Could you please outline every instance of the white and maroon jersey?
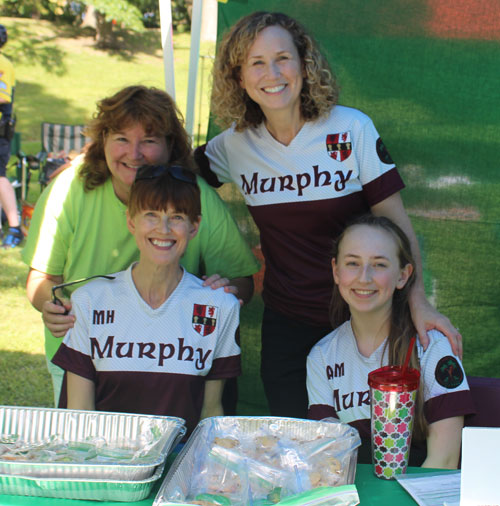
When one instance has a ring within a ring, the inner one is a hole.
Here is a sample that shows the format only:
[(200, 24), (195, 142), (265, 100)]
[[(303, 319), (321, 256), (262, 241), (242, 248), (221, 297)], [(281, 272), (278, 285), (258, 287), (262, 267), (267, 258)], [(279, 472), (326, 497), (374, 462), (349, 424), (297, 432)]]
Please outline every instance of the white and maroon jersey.
[(358, 110), (336, 105), (327, 118), (306, 123), (287, 147), (274, 139), (264, 125), (238, 132), (231, 128), (209, 141), (205, 150), (206, 159), (198, 158), (203, 172), (209, 176), (208, 167), (202, 165), (208, 159), (209, 168), (217, 177), (219, 183), (233, 181), (239, 188), (260, 231), (262, 251), (266, 261), (266, 274), (264, 282), (264, 301), (272, 308), (295, 319), (317, 325), (328, 325), (328, 306), (332, 291), (331, 258), (332, 239), (338, 236), (347, 222), (355, 216), (369, 211), (371, 207), (403, 188), (403, 183), (370, 118)]
[[(315, 419), (334, 417), (345, 423), (350, 423), (357, 427), (362, 437), (370, 437), (370, 401), (368, 381), (368, 373), (387, 364), (387, 348), (383, 357), (385, 341), (376, 349), (370, 357), (365, 357), (359, 351), (349, 320), (315, 344), (307, 358), (307, 387), (309, 399), (309, 417)], [(438, 331), (432, 330), (427, 332), (431, 343), (425, 351), (417, 340), (420, 362), (421, 381), (423, 381), (424, 411), (427, 422), (432, 423), (442, 419), (473, 413), (475, 409), (461, 362), (453, 354), (449, 342), (445, 336)]]
[(159, 308), (153, 309), (142, 299), (133, 282), (132, 266), (127, 270), (114, 274), (115, 280), (97, 279), (76, 290), (72, 296), (73, 311), (76, 316), (75, 328), (69, 330), (52, 362), (64, 369), (95, 382), (95, 404), (97, 410), (177, 416), (185, 419), (189, 431), (198, 423), (203, 401), (205, 379), (223, 379), (238, 376), (241, 372), (239, 338), (239, 302), (232, 294), (202, 286), (202, 281), (185, 271), (176, 289)]

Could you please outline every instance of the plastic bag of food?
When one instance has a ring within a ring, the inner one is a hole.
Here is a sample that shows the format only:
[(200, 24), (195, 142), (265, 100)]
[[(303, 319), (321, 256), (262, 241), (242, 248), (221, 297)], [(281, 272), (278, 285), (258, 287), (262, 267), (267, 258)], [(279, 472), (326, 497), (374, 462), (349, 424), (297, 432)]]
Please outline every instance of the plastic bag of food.
[[(279, 502), (277, 506), (354, 506), (359, 504), (359, 497), (355, 485), (346, 485), (339, 487), (321, 487), (289, 497)], [(259, 505), (255, 504), (252, 506), (266, 506), (263, 504)]]
[(324, 420), (336, 425), (337, 429), (334, 436), (326, 437), (319, 437), (310, 441), (303, 442), (300, 446), (303, 457), (308, 465), (308, 474), (311, 488), (322, 487), (335, 487), (352, 483), (354, 476), (355, 465), (357, 450), (361, 443), (358, 431), (350, 426), (343, 424), (335, 419), (326, 419)]

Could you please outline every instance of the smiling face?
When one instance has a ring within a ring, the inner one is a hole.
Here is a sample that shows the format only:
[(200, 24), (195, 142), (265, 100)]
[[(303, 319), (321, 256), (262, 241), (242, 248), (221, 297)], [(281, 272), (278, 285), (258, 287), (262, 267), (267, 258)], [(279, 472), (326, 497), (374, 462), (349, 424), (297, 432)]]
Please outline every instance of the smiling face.
[(155, 165), (167, 163), (170, 158), (170, 150), (165, 136), (159, 136), (147, 133), (142, 125), (138, 123), (134, 125), (124, 128), (120, 131), (114, 131), (107, 134), (104, 143), (104, 152), (107, 165), (111, 173), (112, 184), (117, 197), (124, 202), (127, 201), (131, 186), (134, 181), (138, 167), (147, 164)]
[(300, 97), (303, 81), (303, 66), (296, 47), (289, 32), (280, 26), (271, 26), (262, 30), (258, 35), (249, 50), (245, 62), (241, 65), (240, 82), (241, 87), (245, 89), (250, 98), (260, 106), (266, 118), (275, 111), (286, 111), (296, 114), (300, 114)]
[(186, 249), (188, 243), (197, 233), (199, 226), (199, 220), (193, 223), (185, 213), (177, 212), (172, 206), (168, 206), (166, 211), (160, 210), (140, 210), (131, 217), (127, 210), (127, 224), (130, 231), (134, 236), (140, 253), (141, 262), (147, 261), (155, 265), (168, 265), (177, 266)]
[(348, 304), (353, 317), (365, 313), (378, 314), (385, 319), (391, 313), (393, 292), (404, 287), (412, 271), (411, 264), (400, 267), (398, 245), (391, 233), (378, 227), (366, 225), (355, 225), (346, 231), (339, 245), (337, 258), (332, 260), (333, 276), (342, 297)]

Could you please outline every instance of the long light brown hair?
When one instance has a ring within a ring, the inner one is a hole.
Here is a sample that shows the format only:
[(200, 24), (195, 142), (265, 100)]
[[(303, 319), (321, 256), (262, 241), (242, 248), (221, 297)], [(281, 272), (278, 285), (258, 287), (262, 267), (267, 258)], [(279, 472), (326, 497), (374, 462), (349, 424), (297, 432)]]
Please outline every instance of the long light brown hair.
[[(393, 294), (389, 334), (382, 354), (384, 358), (387, 350), (388, 365), (403, 365), (411, 338), (416, 335), (416, 330), (412, 320), (409, 304), (409, 296), (411, 289), (414, 284), (416, 275), (416, 265), (411, 250), (409, 239), (399, 226), (386, 217), (367, 214), (356, 218), (350, 222), (339, 237), (334, 241), (333, 258), (337, 259), (341, 243), (347, 232), (356, 226), (363, 225), (380, 229), (389, 234), (393, 239), (398, 251), (399, 267), (403, 268), (409, 263), (412, 267), (412, 271), (404, 287), (395, 290)], [(333, 328), (336, 328), (350, 318), (349, 306), (342, 297), (337, 284), (334, 284), (330, 309), (330, 318)], [(428, 427), (424, 414), (423, 384), (422, 377), (417, 395), (414, 428), (414, 439), (422, 441), (427, 437)], [(410, 366), (420, 370), (420, 365), (418, 357), (417, 346), (415, 346), (410, 360)]]
[(264, 115), (259, 105), (254, 102), (240, 85), (241, 66), (245, 62), (249, 49), (261, 31), (269, 26), (280, 26), (290, 33), (301, 60), (305, 76), (301, 93), (301, 115), (307, 122), (327, 114), (337, 102), (339, 91), (335, 77), (317, 44), (300, 23), (285, 14), (276, 12), (255, 12), (239, 20), (224, 36), (218, 48), (213, 70), (212, 109), (216, 122), (225, 129), (234, 122), (236, 130), (241, 131), (248, 127), (258, 126), (264, 119)]
[(86, 191), (92, 190), (105, 182), (111, 175), (105, 159), (104, 145), (107, 135), (138, 124), (142, 125), (147, 135), (165, 136), (171, 148), (171, 155), (170, 162), (179, 164), (194, 169), (195, 165), (192, 159), (192, 151), (189, 137), (183, 125), (183, 119), (173, 99), (165, 92), (157, 88), (135, 85), (124, 88), (110, 97), (102, 99), (97, 105), (97, 111), (85, 132), (92, 140), (86, 147), (83, 164), (80, 173)]

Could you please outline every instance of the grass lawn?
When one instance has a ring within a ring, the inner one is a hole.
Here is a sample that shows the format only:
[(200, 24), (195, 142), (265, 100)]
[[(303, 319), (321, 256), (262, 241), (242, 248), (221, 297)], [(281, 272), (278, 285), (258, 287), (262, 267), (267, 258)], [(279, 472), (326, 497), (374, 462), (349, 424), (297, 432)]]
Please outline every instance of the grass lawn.
[[(342, 86), (341, 103), (359, 108), (371, 116), (396, 162), (407, 186), (402, 195), (420, 241), (424, 263), (426, 287), (429, 297), (459, 328), (464, 338), (464, 364), (468, 375), (500, 377), (500, 291), (498, 287), (500, 234), (500, 181), (497, 160), (499, 129), (497, 43), (481, 41), (461, 41), (402, 36), (398, 38), (345, 34), (326, 25), (317, 27), (319, 38), (326, 29), (331, 41), (326, 47), (338, 73)], [(24, 152), (35, 153), (40, 149), (40, 122), (85, 123), (95, 110), (95, 101), (129, 84), (140, 83), (164, 88), (159, 32), (151, 31), (128, 39), (123, 50), (110, 53), (96, 50), (88, 33), (39, 21), (0, 18), (9, 30), (9, 42), (4, 52), (14, 60), (17, 77), (16, 108)], [(49, 380), (44, 363), (41, 319), (26, 300), (24, 289), (26, 270), (17, 251), (0, 251), (0, 308), (0, 361), (4, 374), (0, 380), (0, 404), (50, 405), (51, 401)], [(265, 410), (258, 371), (260, 323), (263, 301), (257, 296), (242, 311), (242, 347), (244, 374), (240, 381), (240, 413), (245, 414), (263, 414)], [(174, 35), (177, 100), (181, 110), (185, 111), (189, 54), (189, 34)], [(259, 243), (258, 234), (234, 186), (225, 185), (220, 192), (252, 247)], [(203, 134), (208, 116), (209, 72), (205, 70), (204, 105), (200, 120), (195, 121)], [(35, 174), (28, 200), (36, 201), (38, 190)], [(202, 46), (202, 54), (213, 54), (213, 45)], [(244, 9), (237, 1), (226, 8)]]
[[(126, 49), (109, 53), (94, 49), (92, 37), (86, 32), (66, 27), (59, 27), (47, 22), (27, 19), (0, 18), (9, 31), (9, 41), (4, 51), (14, 62), (17, 80), (15, 107), (23, 152), (35, 154), (40, 150), (40, 122), (45, 121), (78, 124), (87, 122), (94, 112), (96, 100), (113, 93), (124, 86), (137, 83), (164, 88), (163, 64), (159, 31), (151, 30), (127, 39)], [(0, 304), (2, 308), (0, 322), (0, 370), (8, 372), (0, 377), (0, 405), (51, 406), (53, 402), (50, 377), (46, 369), (43, 339), (43, 327), (40, 314), (32, 308), (25, 295), (27, 268), (20, 260), (20, 248), (10, 251), (0, 250)], [(258, 296), (242, 312), (242, 347), (244, 356), (253, 358), (244, 362), (244, 373), (240, 381), (241, 412), (245, 414), (265, 413), (263, 394), (260, 384), (256, 359), (259, 355), (261, 300)], [(187, 92), (189, 54), (189, 34), (174, 34), (176, 99), (181, 111), (185, 112)], [(203, 142), (208, 120), (209, 73), (210, 58), (203, 58), (205, 67), (203, 88), (197, 92), (203, 97), (201, 118), (195, 118), (194, 144)], [(258, 243), (257, 232), (248, 219), (246, 208), (228, 184), (223, 192), (242, 228), (247, 230), (252, 246)], [(33, 171), (27, 200), (34, 203), (39, 196), (38, 173)], [(200, 54), (213, 55), (214, 44), (203, 43)]]

